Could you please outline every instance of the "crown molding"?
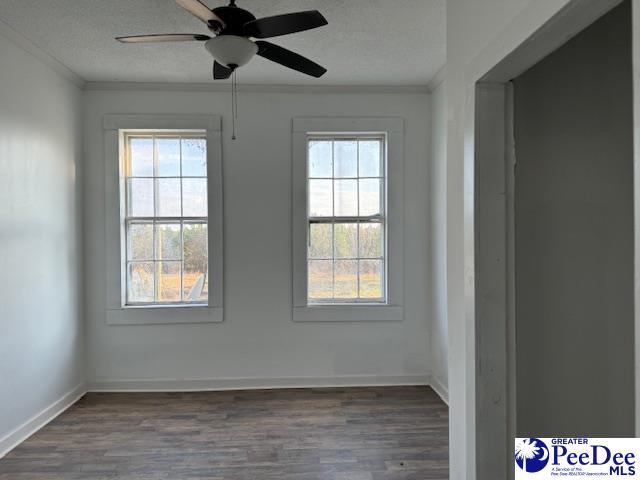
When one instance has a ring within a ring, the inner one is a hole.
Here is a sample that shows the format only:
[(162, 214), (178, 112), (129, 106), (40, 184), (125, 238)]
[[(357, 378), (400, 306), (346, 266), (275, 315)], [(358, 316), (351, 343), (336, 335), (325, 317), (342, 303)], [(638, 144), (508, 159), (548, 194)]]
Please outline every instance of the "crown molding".
[[(350, 85), (278, 85), (238, 84), (238, 91), (252, 93), (281, 93), (336, 94), (413, 94), (430, 93), (427, 85), (402, 86)], [(230, 92), (230, 84), (226, 83), (172, 83), (150, 82), (86, 82), (83, 90), (90, 91), (168, 91), (191, 92)]]
[(85, 87), (85, 80), (58, 60), (18, 32), (0, 18), (0, 34), (24, 50), (29, 53), (49, 67), (57, 73), (81, 89)]
[(446, 77), (446, 63), (433, 77), (427, 84), (429, 92), (432, 93), (445, 81)]

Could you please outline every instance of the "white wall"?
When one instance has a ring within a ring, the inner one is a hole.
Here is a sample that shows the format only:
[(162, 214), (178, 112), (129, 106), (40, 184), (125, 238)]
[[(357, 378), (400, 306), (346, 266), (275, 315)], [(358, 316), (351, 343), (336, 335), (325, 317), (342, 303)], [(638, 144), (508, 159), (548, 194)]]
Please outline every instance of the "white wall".
[[(517, 428), (518, 435), (616, 437), (634, 436), (634, 403), (633, 192), (633, 134), (630, 3), (626, 2), (603, 17), (515, 80), (515, 142), (517, 163), (515, 189)], [(594, 385), (600, 392), (593, 395)]]
[[(228, 93), (165, 91), (87, 91), (84, 96), (86, 237), (89, 380), (96, 385), (143, 385), (137, 380), (249, 378), (254, 385), (275, 378), (334, 379), (338, 377), (361, 377), (409, 379), (426, 378), (430, 374), (428, 318), (430, 309), (428, 294), (429, 268), (427, 255), (429, 211), (428, 147), (430, 98), (428, 94), (319, 94), (241, 93), (239, 101), (239, 139), (231, 142)], [(225, 198), (225, 320), (224, 324), (115, 326), (105, 324), (104, 164), (102, 118), (105, 113), (191, 113), (222, 114), (224, 118), (223, 147)], [(405, 320), (398, 323), (293, 323), (291, 319), (291, 118), (303, 116), (402, 116), (406, 121), (405, 176)]]
[(432, 384), (441, 389), (443, 394), (447, 397), (448, 383), (448, 333), (447, 310), (447, 278), (446, 265), (447, 245), (446, 232), (447, 228), (446, 217), (446, 175), (447, 171), (446, 144), (447, 115), (446, 106), (446, 80), (432, 91), (431, 147), (430, 152), (430, 187), (431, 191), (430, 204), (431, 223), (430, 228), (431, 256), (431, 340)]
[[(447, 281), (449, 337), (450, 454), (450, 479), (475, 479), (475, 391), (474, 376), (476, 371), (473, 320), (466, 317), (465, 281), (469, 279), (470, 272), (465, 272), (465, 254), (464, 231), (473, 228), (473, 218), (464, 216), (465, 187), (464, 153), (465, 149), (465, 127), (473, 111), (473, 99), (470, 95), (470, 88), (476, 79), (468, 77), (468, 72), (488, 71), (507, 53), (513, 50), (571, 1), (569, 0), (455, 0), (447, 2), (447, 194)], [(500, 41), (493, 42), (498, 36)]]
[(21, 48), (0, 34), (0, 183), (0, 340), (0, 455), (25, 434), (19, 427), (83, 383), (83, 334), (81, 284), (79, 280), (81, 270), (80, 213), (78, 177), (80, 171), (80, 90)]

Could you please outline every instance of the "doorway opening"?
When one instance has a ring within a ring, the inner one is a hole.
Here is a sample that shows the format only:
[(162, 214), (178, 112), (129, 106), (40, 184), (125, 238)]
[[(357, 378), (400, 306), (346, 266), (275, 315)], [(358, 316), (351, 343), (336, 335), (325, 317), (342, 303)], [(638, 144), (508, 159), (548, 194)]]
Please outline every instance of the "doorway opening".
[(634, 249), (634, 214), (634, 190), (638, 189), (633, 133), (632, 8), (638, 1), (581, 1), (572, 2), (518, 49), (503, 57), (489, 72), (478, 75), (470, 96), (474, 106), (465, 158), (465, 181), (473, 187), (467, 189), (466, 214), (474, 223), (465, 233), (467, 245), (473, 245), (464, 261), (469, 272), (467, 318), (475, 327), (474, 419), (476, 478), (513, 478), (513, 439), (517, 436), (633, 436), (636, 430), (634, 394), (637, 384), (634, 363), (634, 333), (638, 315), (634, 310)]

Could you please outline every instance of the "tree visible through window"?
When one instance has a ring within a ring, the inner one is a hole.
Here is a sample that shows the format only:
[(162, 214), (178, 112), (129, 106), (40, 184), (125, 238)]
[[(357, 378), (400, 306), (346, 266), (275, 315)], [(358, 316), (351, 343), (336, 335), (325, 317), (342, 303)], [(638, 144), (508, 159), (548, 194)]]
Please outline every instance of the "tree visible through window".
[(125, 273), (126, 279), (126, 305), (200, 303), (206, 303), (208, 298), (207, 183), (207, 165), (206, 142), (204, 134), (181, 134), (177, 132), (138, 133), (132, 132), (124, 136), (125, 148), (125, 205), (124, 232), (126, 243)]
[(386, 301), (385, 229), (385, 146), (383, 137), (361, 136), (354, 138), (321, 136), (308, 138), (308, 204), (307, 208), (308, 226), (308, 238), (307, 261), (308, 283), (307, 294), (309, 303), (369, 303)]

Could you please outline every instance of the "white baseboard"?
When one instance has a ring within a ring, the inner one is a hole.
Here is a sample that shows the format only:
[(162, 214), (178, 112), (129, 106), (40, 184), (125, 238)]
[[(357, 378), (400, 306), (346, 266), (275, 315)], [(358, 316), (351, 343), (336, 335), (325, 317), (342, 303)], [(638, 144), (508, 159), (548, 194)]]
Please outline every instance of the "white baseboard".
[(211, 391), (298, 388), (345, 387), (390, 386), (429, 385), (429, 377), (425, 375), (401, 375), (399, 376), (347, 376), (325, 377), (294, 377), (272, 378), (230, 378), (208, 379), (163, 379), (151, 380), (147, 379), (105, 380), (89, 381), (88, 392), (130, 392)]
[(443, 400), (445, 404), (449, 405), (449, 400), (448, 389), (446, 385), (440, 380), (434, 376), (431, 376), (429, 384), (432, 388), (440, 397)]
[(0, 439), (0, 458), (4, 457), (7, 453), (54, 419), (77, 401), (81, 397), (87, 392), (84, 384), (80, 384), (46, 408)]

